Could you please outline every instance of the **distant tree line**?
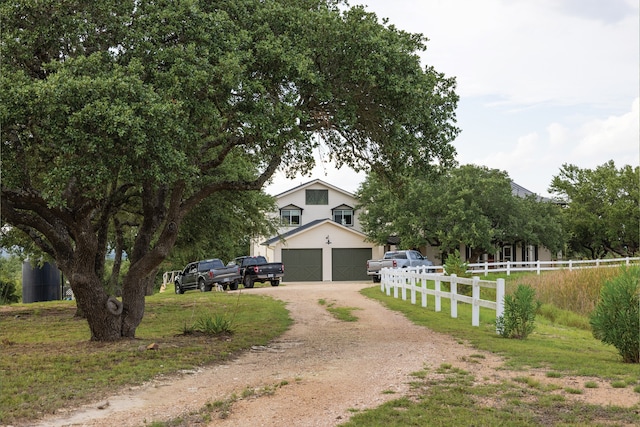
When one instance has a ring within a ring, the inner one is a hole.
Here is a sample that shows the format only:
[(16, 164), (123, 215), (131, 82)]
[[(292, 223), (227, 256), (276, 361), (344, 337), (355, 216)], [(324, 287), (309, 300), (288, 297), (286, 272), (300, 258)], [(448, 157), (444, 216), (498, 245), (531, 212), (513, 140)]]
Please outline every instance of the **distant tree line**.
[(451, 253), (462, 245), (472, 248), (472, 259), (484, 253), (495, 253), (503, 244), (542, 245), (554, 253), (561, 251), (568, 257), (593, 259), (614, 256), (632, 256), (639, 252), (638, 239), (640, 233), (639, 182), (638, 168), (627, 166), (617, 169), (612, 161), (593, 170), (581, 169), (572, 165), (563, 165), (558, 176), (554, 177), (549, 190), (555, 198), (548, 199), (533, 195), (523, 197), (513, 194), (510, 178), (506, 172), (481, 166), (465, 165), (436, 174), (406, 176), (404, 180), (391, 183), (375, 173), (369, 175), (358, 191), (363, 229), (371, 241), (382, 245), (388, 242), (390, 236), (394, 236), (404, 248), (427, 246), (438, 247), (442, 253)]

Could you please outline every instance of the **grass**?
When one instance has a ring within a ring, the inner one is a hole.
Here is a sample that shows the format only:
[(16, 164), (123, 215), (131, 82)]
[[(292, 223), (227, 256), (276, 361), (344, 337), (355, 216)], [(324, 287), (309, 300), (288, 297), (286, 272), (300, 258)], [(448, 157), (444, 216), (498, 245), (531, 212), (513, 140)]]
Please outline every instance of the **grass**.
[[(548, 377), (558, 378), (567, 374), (605, 379), (612, 388), (631, 387), (640, 394), (640, 365), (623, 363), (615, 348), (604, 344), (592, 337), (587, 316), (582, 310), (595, 306), (601, 285), (614, 276), (611, 269), (545, 273), (540, 276), (525, 274), (507, 278), (507, 293), (521, 283), (531, 285), (544, 303), (536, 319), (536, 328), (527, 340), (511, 340), (499, 337), (495, 331), (495, 312), (481, 308), (480, 327), (471, 327), (471, 307), (466, 304), (458, 304), (458, 319), (451, 319), (449, 300), (442, 299), (442, 312), (434, 312), (434, 297), (429, 295), (426, 308), (421, 307), (420, 297), (413, 306), (408, 295), (406, 300), (396, 299), (381, 292), (379, 286), (364, 289), (362, 293), (405, 315), (415, 323), (449, 335), (480, 350), (494, 352), (506, 358), (508, 368), (525, 373), (532, 368), (541, 368), (549, 371)], [(375, 409), (357, 414), (342, 426), (467, 425), (498, 425), (521, 426), (552, 425), (640, 425), (640, 403), (630, 408), (592, 405), (567, 401), (553, 389), (524, 374), (507, 383), (475, 386), (466, 373), (457, 372), (449, 365), (442, 365), (438, 370), (438, 374), (446, 373), (445, 378), (426, 380), (435, 376), (418, 375), (412, 385), (416, 391), (414, 395), (394, 400)], [(583, 388), (568, 387), (562, 390), (568, 394), (583, 394), (585, 389), (598, 387), (597, 382), (586, 380)], [(491, 299), (492, 295), (485, 291), (482, 299)], [(564, 289), (564, 279), (571, 291)], [(482, 277), (494, 281), (496, 277)], [(559, 297), (553, 295), (554, 288)]]
[(640, 421), (640, 417), (633, 411), (610, 406), (595, 406), (573, 401), (567, 401), (563, 396), (532, 386), (528, 381), (493, 384), (477, 384), (473, 382), (473, 376), (468, 372), (447, 366), (441, 366), (433, 373), (437, 375), (417, 375), (412, 384), (412, 390), (409, 395), (386, 403), (373, 410), (362, 411), (353, 415), (349, 421), (340, 425), (344, 427), (379, 426), (431, 426), (470, 425), (481, 426), (602, 425), (635, 425)]
[(355, 310), (358, 310), (358, 308), (352, 307), (336, 307), (334, 302), (328, 302), (324, 299), (319, 299), (318, 303), (323, 306), (326, 306), (327, 311), (333, 315), (337, 319), (341, 321), (350, 322), (354, 322), (358, 320), (356, 316), (351, 313)]
[(599, 298), (601, 286), (604, 282), (617, 276), (620, 272), (619, 267), (594, 269), (562, 270), (544, 273), (540, 275), (532, 274), (523, 275), (514, 280), (514, 284), (526, 284), (532, 286), (536, 291), (537, 298), (544, 304), (551, 305), (560, 311), (569, 312), (581, 316), (588, 316), (593, 310)]
[[(269, 298), (248, 294), (204, 293), (192, 292), (181, 295), (165, 292), (147, 298), (145, 317), (137, 331), (137, 339), (110, 343), (89, 342), (90, 334), (86, 320), (74, 319), (75, 303), (71, 301), (61, 301), (4, 306), (0, 311), (0, 382), (2, 389), (0, 396), (0, 424), (10, 424), (52, 413), (60, 408), (79, 405), (95, 399), (98, 395), (119, 390), (125, 386), (140, 384), (160, 374), (169, 374), (231, 359), (234, 355), (255, 345), (264, 345), (285, 331), (292, 322), (282, 302)], [(147, 346), (155, 343), (159, 350), (147, 350)]]
[[(451, 335), (461, 342), (467, 343), (478, 349), (492, 352), (508, 357), (507, 367), (511, 369), (524, 370), (531, 368), (543, 368), (559, 372), (569, 372), (576, 375), (600, 377), (613, 380), (617, 379), (624, 380), (628, 378), (636, 382), (640, 382), (640, 365), (623, 364), (615, 348), (604, 344), (593, 337), (590, 330), (563, 324), (557, 319), (551, 320), (541, 315), (536, 316), (536, 326), (532, 334), (526, 340), (511, 340), (500, 337), (495, 330), (495, 312), (484, 308), (480, 308), (480, 327), (471, 327), (471, 307), (467, 304), (458, 304), (458, 319), (450, 318), (450, 303), (448, 299), (442, 299), (442, 312), (434, 312), (434, 297), (428, 296), (426, 309), (422, 307), (418, 297), (416, 305), (411, 305), (409, 295), (406, 300), (396, 299), (381, 292), (378, 286), (363, 289), (362, 294), (379, 301), (391, 309), (402, 312), (413, 322), (437, 331)], [(514, 288), (516, 282), (507, 282), (507, 290)]]
[[(599, 385), (593, 378), (603, 379), (612, 387), (631, 387), (640, 396), (640, 366), (622, 363), (616, 350), (593, 338), (585, 315), (572, 310), (588, 306), (605, 277), (590, 270), (583, 276), (554, 272), (539, 276), (522, 274), (507, 277), (507, 292), (519, 283), (531, 284), (540, 296), (555, 289), (564, 296), (562, 280), (566, 279), (579, 301), (554, 302), (553, 296), (543, 305), (538, 315), (534, 332), (525, 340), (508, 340), (495, 333), (495, 312), (481, 308), (479, 327), (471, 327), (471, 310), (467, 304), (458, 304), (458, 319), (451, 319), (449, 300), (442, 299), (442, 312), (434, 312), (434, 298), (429, 296), (427, 308), (399, 299), (384, 295), (378, 285), (364, 289), (362, 293), (405, 315), (415, 323), (449, 335), (479, 350), (468, 359), (483, 363), (482, 350), (505, 356), (507, 368), (523, 372), (513, 380), (488, 384), (476, 382), (473, 374), (444, 363), (430, 373), (426, 368), (413, 375), (410, 393), (372, 410), (353, 411), (353, 417), (343, 426), (472, 425), (513, 426), (562, 425), (640, 425), (640, 404), (630, 408), (593, 405), (568, 400), (559, 393), (580, 394)], [(0, 382), (3, 388), (0, 398), (0, 424), (9, 424), (34, 418), (67, 406), (76, 406), (100, 394), (143, 382), (159, 374), (175, 372), (225, 360), (253, 345), (264, 345), (287, 329), (291, 322), (282, 302), (245, 293), (241, 295), (193, 292), (182, 295), (163, 293), (148, 298), (145, 318), (138, 331), (138, 340), (115, 343), (90, 343), (86, 321), (72, 319), (75, 308), (72, 302), (56, 302), (15, 305), (0, 310)], [(271, 395), (287, 384), (281, 383), (258, 390), (246, 390), (239, 396), (208, 404), (200, 410), (169, 422), (150, 424), (158, 427), (190, 425), (208, 422), (212, 416), (226, 417), (237, 399)], [(541, 383), (526, 374), (530, 368), (544, 368), (551, 379), (570, 375), (585, 376), (583, 386), (558, 389)], [(352, 315), (353, 308), (339, 307), (323, 299), (318, 302), (334, 315)], [(145, 350), (150, 343), (159, 344), (159, 351)], [(495, 298), (491, 290), (482, 292), (483, 299)], [(222, 325), (233, 333), (215, 333)], [(481, 278), (495, 281), (495, 275)], [(201, 332), (214, 329), (210, 335)]]

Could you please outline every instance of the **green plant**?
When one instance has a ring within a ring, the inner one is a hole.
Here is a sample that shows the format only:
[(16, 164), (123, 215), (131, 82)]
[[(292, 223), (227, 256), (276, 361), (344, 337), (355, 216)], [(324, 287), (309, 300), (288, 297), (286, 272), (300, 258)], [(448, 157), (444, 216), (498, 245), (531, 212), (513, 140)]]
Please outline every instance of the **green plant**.
[(468, 263), (462, 261), (460, 255), (459, 250), (456, 249), (453, 253), (448, 254), (445, 260), (444, 268), (446, 275), (450, 275), (455, 274), (459, 277), (471, 277), (466, 272), (468, 268)]
[(347, 307), (331, 307), (331, 306), (326, 309), (337, 319), (342, 321), (351, 322), (355, 322), (359, 318), (352, 314), (352, 310), (356, 310), (359, 308)]
[(640, 363), (640, 267), (624, 267), (621, 274), (615, 278), (606, 282), (601, 291), (600, 300), (590, 318), (590, 322), (594, 337), (607, 344), (613, 345), (618, 351), (625, 363)]
[(0, 280), (0, 304), (7, 304), (16, 303), (20, 301), (20, 297), (16, 294), (16, 285), (12, 282), (8, 281)]
[(505, 295), (504, 300), (504, 316), (499, 316), (496, 320), (496, 328), (501, 336), (508, 338), (524, 339), (533, 331), (536, 313), (541, 304), (535, 300), (535, 290), (529, 286), (523, 285), (519, 285), (513, 295)]
[(221, 314), (217, 314), (213, 317), (209, 316), (200, 317), (196, 325), (196, 330), (206, 335), (210, 335), (233, 334), (233, 324), (232, 320)]

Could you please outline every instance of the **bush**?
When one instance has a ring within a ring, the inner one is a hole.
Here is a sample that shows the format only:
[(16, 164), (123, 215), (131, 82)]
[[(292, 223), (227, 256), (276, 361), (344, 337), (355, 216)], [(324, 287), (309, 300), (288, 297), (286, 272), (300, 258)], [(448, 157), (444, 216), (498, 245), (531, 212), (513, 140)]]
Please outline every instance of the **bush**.
[(640, 363), (640, 268), (636, 267), (628, 268), (624, 267), (621, 274), (617, 277), (606, 282), (601, 289), (600, 300), (590, 317), (590, 323), (592, 328), (593, 336), (603, 342), (614, 346), (622, 357), (625, 363)]
[(542, 303), (535, 300), (535, 292), (532, 287), (525, 285), (519, 285), (513, 295), (505, 295), (504, 300), (505, 310), (503, 316), (499, 316), (496, 320), (498, 333), (505, 338), (509, 338), (524, 339), (533, 331), (536, 313)]
[(447, 255), (444, 265), (443, 265), (446, 275), (456, 274), (457, 277), (471, 277), (466, 272), (468, 268), (468, 263), (462, 261), (458, 250), (456, 250), (452, 253)]
[(16, 286), (13, 282), (1, 280), (0, 283), (0, 304), (7, 304), (16, 303), (20, 301), (20, 296), (16, 292)]
[(203, 317), (199, 319), (196, 325), (195, 329), (200, 332), (206, 335), (213, 335), (232, 334), (234, 329), (232, 320), (223, 315), (217, 314), (213, 318), (209, 316)]

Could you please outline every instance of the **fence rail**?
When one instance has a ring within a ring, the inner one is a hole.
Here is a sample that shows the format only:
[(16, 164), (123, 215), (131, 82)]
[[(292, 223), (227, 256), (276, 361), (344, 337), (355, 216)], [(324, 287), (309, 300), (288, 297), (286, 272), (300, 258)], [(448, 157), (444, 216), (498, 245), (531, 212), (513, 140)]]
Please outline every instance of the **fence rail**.
[[(482, 280), (477, 276), (470, 279), (458, 277), (454, 274), (447, 276), (437, 273), (428, 273), (426, 267), (417, 267), (415, 268), (393, 269), (385, 268), (381, 269), (381, 291), (396, 298), (400, 295), (403, 300), (407, 300), (407, 292), (409, 292), (411, 303), (416, 305), (416, 294), (421, 294), (421, 301), (422, 307), (427, 307), (427, 295), (435, 296), (435, 312), (441, 312), (441, 298), (448, 298), (451, 302), (451, 318), (457, 318), (458, 314), (457, 306), (458, 302), (472, 304), (472, 326), (480, 326), (480, 306), (496, 311), (496, 317), (501, 317), (504, 313), (505, 280), (500, 278), (495, 281)], [(496, 290), (496, 301), (480, 299), (480, 291), (482, 287)], [(458, 294), (458, 284), (472, 286), (472, 296)], [(442, 283), (449, 283), (450, 292), (442, 290)], [(429, 281), (434, 282), (434, 289), (429, 289), (427, 285)]]
[(468, 264), (468, 273), (476, 274), (484, 272), (485, 276), (492, 272), (506, 272), (508, 276), (513, 272), (518, 272), (535, 271), (538, 275), (543, 271), (547, 271), (568, 269), (570, 271), (577, 269), (592, 268), (617, 267), (624, 265), (633, 265), (640, 264), (640, 257), (628, 258), (601, 259), (595, 260), (574, 260), (552, 261), (542, 261), (498, 262), (472, 263)]
[(176, 271), (168, 271), (163, 273), (163, 277), (162, 282), (160, 289), (160, 292), (164, 292), (169, 284), (173, 284), (174, 283), (177, 276), (177, 275), (182, 272), (180, 270)]

